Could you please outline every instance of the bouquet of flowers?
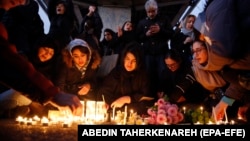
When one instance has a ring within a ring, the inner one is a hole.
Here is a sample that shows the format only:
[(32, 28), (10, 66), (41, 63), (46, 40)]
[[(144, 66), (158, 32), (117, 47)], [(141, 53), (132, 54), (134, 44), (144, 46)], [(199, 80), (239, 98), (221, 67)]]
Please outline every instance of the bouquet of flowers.
[(168, 124), (166, 125), (173, 124), (177, 124), (183, 121), (184, 120), (184, 116), (183, 114), (180, 110), (176, 104), (171, 104), (168, 100), (167, 96), (166, 96), (163, 98), (158, 99), (154, 106), (150, 107), (147, 112), (149, 115), (148, 123), (151, 124), (157, 125), (161, 125)]

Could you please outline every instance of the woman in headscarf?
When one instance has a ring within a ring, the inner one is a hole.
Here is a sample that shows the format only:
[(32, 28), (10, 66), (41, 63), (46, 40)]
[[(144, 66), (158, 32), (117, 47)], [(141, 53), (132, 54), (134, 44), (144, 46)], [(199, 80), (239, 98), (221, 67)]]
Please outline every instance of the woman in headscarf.
[(98, 85), (97, 84), (96, 74), (98, 69), (98, 67), (101, 61), (101, 59), (97, 51), (92, 49), (88, 44), (87, 42), (81, 39), (73, 39), (68, 45), (66, 50), (65, 51), (64, 56), (64, 60), (66, 65), (60, 72), (60, 74), (57, 82), (56, 83), (63, 91), (72, 93), (78, 95), (78, 96), (81, 100), (88, 99), (95, 100), (95, 91)]

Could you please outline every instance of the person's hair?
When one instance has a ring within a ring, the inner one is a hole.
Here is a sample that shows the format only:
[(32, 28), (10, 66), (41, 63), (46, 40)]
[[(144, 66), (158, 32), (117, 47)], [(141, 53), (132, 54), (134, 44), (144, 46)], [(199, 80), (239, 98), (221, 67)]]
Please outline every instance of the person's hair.
[(154, 0), (147, 0), (147, 3), (146, 1), (144, 8), (145, 6), (145, 10), (147, 10), (151, 7), (156, 8), (154, 9), (158, 9), (158, 5), (156, 1)]
[(164, 59), (168, 59), (169, 58), (177, 62), (178, 63), (182, 63), (183, 59), (182, 55), (181, 54), (178, 50), (174, 49), (170, 49), (165, 55)]
[(103, 33), (107, 32), (110, 33), (113, 37), (115, 33), (111, 28), (110, 30), (110, 28), (106, 28), (106, 30), (105, 28)]
[(122, 26), (122, 31), (124, 31), (124, 28), (127, 23), (131, 23), (132, 25), (132, 29), (134, 29), (134, 24), (129, 20), (130, 21), (125, 21)]
[(143, 53), (141, 47), (139, 43), (135, 41), (132, 41), (127, 44), (126, 45), (122, 52), (121, 57), (121, 66), (124, 67), (124, 60), (127, 54), (127, 53), (131, 53), (135, 56), (136, 60), (136, 70), (140, 70), (144, 69), (145, 65), (144, 64)]

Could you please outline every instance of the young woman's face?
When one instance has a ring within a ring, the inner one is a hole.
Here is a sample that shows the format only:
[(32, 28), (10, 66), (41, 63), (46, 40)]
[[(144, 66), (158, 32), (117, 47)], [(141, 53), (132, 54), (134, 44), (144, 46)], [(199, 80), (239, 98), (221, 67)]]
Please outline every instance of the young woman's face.
[(65, 12), (65, 8), (64, 4), (60, 3), (56, 6), (56, 13), (59, 14), (64, 14)]
[(112, 36), (110, 32), (104, 32), (104, 38), (108, 41), (112, 40), (113, 37)]
[(129, 72), (134, 71), (136, 68), (137, 64), (136, 59), (134, 55), (132, 53), (128, 52), (125, 57), (124, 60), (124, 68)]
[(180, 65), (180, 63), (170, 58), (166, 58), (165, 61), (165, 63), (169, 69), (173, 72), (174, 72), (179, 69)]
[(194, 26), (195, 18), (193, 17), (189, 17), (186, 22), (186, 29), (192, 30)]
[(124, 31), (131, 31), (133, 29), (132, 24), (131, 22), (127, 22), (124, 26)]
[(72, 57), (74, 62), (78, 67), (82, 67), (85, 66), (85, 65), (87, 62), (88, 57), (87, 54), (86, 54), (82, 52), (78, 49), (74, 49), (72, 52)]
[(193, 59), (197, 60), (199, 64), (205, 64), (208, 60), (208, 51), (207, 51), (205, 46), (201, 45), (203, 44), (199, 42), (194, 42), (192, 48), (193, 55)]
[(38, 50), (38, 56), (41, 62), (44, 62), (49, 60), (53, 57), (54, 53), (54, 49), (47, 47), (40, 47)]

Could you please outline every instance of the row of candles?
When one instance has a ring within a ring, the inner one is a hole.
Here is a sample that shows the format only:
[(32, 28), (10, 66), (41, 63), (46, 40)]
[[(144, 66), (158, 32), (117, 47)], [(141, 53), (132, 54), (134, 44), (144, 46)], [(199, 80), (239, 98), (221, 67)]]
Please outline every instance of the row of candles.
[[(48, 114), (48, 118), (46, 117), (42, 117), (41, 119), (37, 116), (32, 117), (34, 118), (21, 117), (19, 116), (16, 120), (17, 122), (21, 124), (34, 125), (39, 123), (44, 126), (48, 126), (51, 124), (57, 124), (59, 123), (63, 125), (63, 127), (70, 127), (74, 122), (80, 124), (101, 124), (106, 121), (107, 121), (107, 110), (105, 107), (105, 103), (102, 101), (81, 101), (85, 108), (85, 111), (82, 116), (75, 116), (55, 110), (50, 110)], [(112, 111), (112, 115), (109, 115), (113, 124), (125, 125), (126, 124), (138, 124), (143, 125), (147, 124), (145, 120), (141, 118), (131, 109), (128, 117), (128, 110), (127, 106), (124, 106), (124, 111), (116, 111), (116, 107), (113, 107)], [(204, 124), (235, 124), (235, 120), (228, 121), (226, 110), (225, 111), (225, 121), (219, 120), (211, 121), (207, 121), (209, 122)], [(187, 110), (185, 106), (181, 108), (184, 114), (185, 114)], [(204, 111), (204, 108), (201, 105), (200, 108), (201, 115)], [(198, 122), (193, 124), (197, 125), (202, 124)], [(214, 114), (214, 108), (213, 106), (212, 114)]]
[[(107, 110), (105, 107), (105, 103), (101, 101), (81, 101), (85, 108), (84, 112), (82, 116), (75, 116), (68, 114), (70, 113), (65, 113), (58, 110), (49, 110), (48, 115), (48, 117), (43, 117), (41, 118), (37, 116), (32, 117), (26, 117), (18, 116), (16, 119), (17, 122), (23, 125), (39, 125), (48, 126), (54, 124), (62, 124), (64, 128), (65, 127), (70, 127), (73, 123), (82, 124), (101, 124), (107, 121)], [(111, 121), (116, 124), (120, 124), (122, 125), (127, 123), (128, 116), (127, 115), (127, 106), (125, 106), (124, 110), (125, 111), (119, 112), (123, 114), (123, 120), (121, 121), (122, 120), (115, 115), (117, 115), (117, 111), (113, 107), (113, 113), (111, 117)], [(131, 115), (135, 113), (131, 109), (129, 117), (133, 117)]]

